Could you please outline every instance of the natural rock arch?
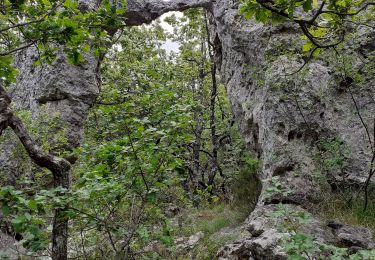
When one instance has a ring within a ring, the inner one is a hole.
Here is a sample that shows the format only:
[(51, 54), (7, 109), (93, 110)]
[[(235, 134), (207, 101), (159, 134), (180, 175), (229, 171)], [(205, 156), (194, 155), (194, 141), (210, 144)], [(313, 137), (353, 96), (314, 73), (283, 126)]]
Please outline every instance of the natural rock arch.
[[(250, 148), (258, 154), (262, 162), (261, 180), (265, 181), (257, 207), (247, 220), (247, 224), (250, 236), (225, 247), (218, 255), (223, 259), (235, 259), (243, 257), (252, 257), (258, 259), (281, 259), (286, 257), (278, 243), (283, 234), (276, 229), (281, 220), (270, 217), (271, 213), (277, 210), (276, 204), (283, 203), (289, 210), (299, 212), (309, 212), (319, 201), (320, 191), (314, 176), (319, 166), (312, 155), (318, 149), (313, 145), (317, 138), (340, 136), (351, 152), (350, 165), (346, 170), (348, 179), (354, 182), (362, 182), (366, 176), (368, 163), (371, 159), (365, 133), (361, 122), (352, 116), (353, 104), (348, 94), (338, 93), (334, 86), (339, 83), (332, 77), (330, 64), (318, 59), (306, 65), (308, 73), (303, 83), (286, 81), (282, 68), (286, 67), (292, 71), (301, 66), (301, 62), (276, 53), (279, 48), (291, 49), (291, 42), (299, 40), (299, 29), (290, 24), (273, 27), (246, 20), (238, 14), (238, 1), (232, 0), (182, 0), (166, 2), (128, 0), (128, 8), (125, 16), (128, 26), (134, 26), (149, 23), (164, 13), (171, 11), (182, 11), (189, 8), (204, 7), (211, 13), (212, 34), (216, 37), (216, 60), (244, 138)], [(69, 127), (69, 141), (72, 146), (79, 146), (83, 123), (91, 106), (99, 93), (98, 67), (100, 61), (88, 56), (86, 62), (79, 66), (68, 65), (63, 58), (59, 59), (53, 67), (32, 69), (32, 51), (27, 51), (22, 59), (21, 76), (10, 92), (11, 97), (18, 107), (30, 109), (36, 116), (42, 103), (52, 111), (59, 111)], [(322, 243), (328, 243), (367, 248), (374, 248), (371, 232), (365, 229), (339, 225), (328, 225), (315, 217), (304, 231)], [(364, 120), (370, 123), (375, 112), (375, 105), (368, 94), (354, 93), (362, 108)], [(286, 192), (268, 195), (267, 191), (273, 177), (277, 177)], [(375, 36), (369, 32), (367, 42), (362, 43), (370, 48)], [(374, 95), (374, 89), (368, 86), (367, 91)], [(278, 88), (277, 85), (284, 84), (284, 88)]]

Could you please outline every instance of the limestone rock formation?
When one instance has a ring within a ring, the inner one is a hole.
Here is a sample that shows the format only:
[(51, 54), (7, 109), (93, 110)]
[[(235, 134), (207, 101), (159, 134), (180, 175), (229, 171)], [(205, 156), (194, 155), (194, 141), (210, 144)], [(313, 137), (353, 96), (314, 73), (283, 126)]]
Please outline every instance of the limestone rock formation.
[[(19, 75), (16, 84), (12, 85), (8, 92), (17, 111), (27, 110), (31, 112), (31, 116), (33, 121), (38, 119), (41, 114), (48, 115), (55, 115), (65, 130), (64, 134), (67, 139), (66, 150), (70, 150), (79, 146), (82, 140), (83, 130), (83, 126), (89, 110), (99, 93), (99, 89), (98, 60), (90, 55), (86, 55), (86, 61), (79, 66), (69, 65), (61, 52), (53, 65), (44, 64), (40, 66), (35, 66), (34, 63), (38, 57), (38, 53), (32, 48), (18, 54), (15, 61), (16, 66), (19, 70)], [(29, 173), (32, 167), (31, 162), (27, 163), (28, 159), (20, 156), (22, 153), (17, 152), (18, 139), (9, 135), (6, 141), (0, 145), (0, 150), (4, 151), (0, 156), (0, 172), (7, 177), (8, 183), (15, 185), (19, 177)]]
[[(299, 29), (289, 23), (273, 27), (246, 20), (238, 14), (238, 1), (219, 0), (214, 3), (212, 19), (220, 46), (217, 59), (220, 64), (222, 79), (225, 85), (244, 138), (249, 146), (263, 163), (260, 176), (263, 186), (257, 207), (247, 220), (248, 228), (252, 236), (224, 247), (219, 253), (220, 259), (284, 259), (285, 255), (279, 246), (280, 238), (284, 235), (278, 229), (279, 221), (274, 221), (271, 215), (276, 211), (275, 204), (282, 203), (291, 210), (298, 212), (310, 211), (322, 200), (319, 179), (322, 174), (333, 185), (357, 186), (364, 183), (367, 176), (372, 155), (371, 146), (366, 131), (356, 111), (358, 105), (365, 124), (372, 127), (375, 113), (375, 105), (374, 101), (375, 89), (371, 83), (363, 88), (339, 89), (343, 79), (337, 76), (338, 68), (327, 60), (317, 59), (307, 64), (304, 77), (286, 76), (298, 70), (303, 64), (303, 60), (297, 56), (286, 55), (289, 51), (296, 54), (301, 47)], [(374, 248), (371, 232), (365, 229), (345, 226), (333, 231), (325, 223), (312, 216), (312, 222), (304, 227), (304, 232), (314, 237), (316, 242), (356, 248)], [(327, 158), (321, 146), (324, 140), (339, 142), (340, 149), (348, 152), (341, 158), (343, 162), (341, 169), (335, 168), (322, 172), (321, 166)], [(355, 52), (360, 48), (362, 52), (374, 50), (374, 34), (367, 31), (363, 36), (361, 43), (351, 42), (348, 48)], [(354, 66), (361, 67), (361, 62), (357, 59)], [(356, 104), (352, 101), (352, 92)]]
[(176, 246), (176, 250), (181, 254), (186, 253), (193, 249), (199, 242), (204, 236), (204, 233), (201, 231), (197, 233), (192, 235), (189, 237), (182, 237), (175, 240), (174, 242)]
[(17, 109), (27, 109), (31, 111), (33, 117), (35, 117), (40, 113), (41, 109), (48, 113), (59, 112), (61, 120), (67, 123), (69, 131), (67, 132), (69, 145), (76, 148), (80, 143), (82, 139), (83, 125), (89, 109), (92, 105), (99, 94), (99, 75), (97, 74), (98, 62), (92, 55), (86, 55), (85, 62), (77, 66), (68, 64), (63, 54), (61, 52), (52, 66), (45, 65), (41, 66), (34, 66), (33, 63), (37, 58), (37, 51), (30, 49), (25, 52), (17, 56), (16, 64), (20, 72), (16, 84), (12, 86), (9, 92), (13, 101), (16, 105)]
[[(349, 91), (332, 63), (323, 59), (316, 59), (305, 66), (306, 73), (303, 78), (285, 75), (296, 71), (304, 62), (298, 55), (292, 57), (286, 52), (297, 52), (300, 48), (300, 36), (298, 28), (289, 24), (285, 24), (273, 27), (246, 20), (238, 13), (239, 0), (231, 0), (173, 1), (169, 4), (158, 1), (129, 0), (126, 16), (129, 25), (148, 23), (163, 13), (173, 10), (184, 10), (191, 7), (206, 7), (212, 14), (211, 22), (214, 28), (217, 62), (243, 136), (248, 146), (262, 162), (262, 169), (259, 177), (263, 182), (263, 187), (256, 209), (248, 218), (247, 225), (251, 236), (223, 247), (218, 256), (222, 259), (285, 259), (285, 254), (280, 246), (280, 238), (285, 235), (277, 229), (283, 219), (272, 217), (277, 209), (276, 204), (283, 203), (288, 210), (303, 214), (312, 213), (311, 222), (303, 226), (303, 231), (314, 237), (317, 242), (350, 247), (354, 250), (361, 248), (374, 248), (372, 234), (366, 229), (333, 222), (325, 223), (316, 218), (311, 209), (321, 201), (319, 178), (322, 161), (329, 159), (320, 146), (322, 140), (336, 140), (347, 152), (343, 157), (344, 162), (340, 169), (331, 169), (325, 177), (334, 185), (357, 186), (365, 181), (372, 154), (370, 144), (364, 127), (357, 115), (356, 106), (360, 109), (364, 122), (372, 127), (375, 113), (375, 89), (372, 84), (360, 89), (354, 87)], [(76, 147), (80, 143), (84, 121), (90, 108), (99, 92), (99, 83), (97, 75), (98, 62), (92, 57), (87, 57), (87, 62), (79, 66), (69, 66), (61, 56), (53, 66), (37, 67), (32, 66), (36, 53), (31, 50), (17, 57), (21, 72), (17, 84), (9, 91), (18, 109), (30, 109), (36, 117), (43, 104), (48, 111), (59, 112), (64, 122), (68, 124), (68, 139), (71, 146)], [(353, 44), (363, 52), (375, 51), (375, 35), (364, 29), (361, 33), (360, 41)], [(0, 171), (9, 157), (1, 155)], [(273, 186), (277, 186), (276, 192), (268, 192)], [(355, 66), (361, 66), (361, 61), (356, 59)], [(351, 49), (355, 53), (358, 49)], [(317, 154), (321, 159), (317, 161)]]
[(14, 260), (19, 259), (20, 253), (24, 253), (25, 251), (24, 249), (16, 245), (17, 240), (11, 236), (7, 234), (0, 232), (0, 259), (9, 259)]

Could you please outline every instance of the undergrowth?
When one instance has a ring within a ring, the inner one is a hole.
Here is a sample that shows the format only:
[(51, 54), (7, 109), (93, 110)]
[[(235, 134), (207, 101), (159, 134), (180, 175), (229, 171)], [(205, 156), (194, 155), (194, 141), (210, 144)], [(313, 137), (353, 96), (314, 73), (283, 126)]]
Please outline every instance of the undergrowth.
[(173, 237), (188, 237), (203, 231), (204, 236), (192, 250), (184, 255), (180, 255), (177, 259), (215, 259), (219, 249), (227, 243), (235, 240), (239, 238), (243, 235), (241, 227), (244, 221), (255, 207), (260, 190), (260, 183), (256, 176), (259, 169), (259, 162), (246, 155), (244, 164), (242, 168), (238, 173), (234, 175), (231, 181), (231, 193), (232, 199), (229, 201), (219, 201), (215, 203), (209, 202), (203, 203), (197, 208), (189, 208), (180, 213), (177, 219), (178, 224), (173, 230)]
[(184, 213), (179, 216), (179, 222), (180, 228), (175, 230), (175, 235), (182, 236), (189, 236), (198, 232), (201, 231), (206, 235), (204, 236), (210, 235), (216, 232), (225, 227), (234, 226), (244, 221), (244, 212), (239, 211), (239, 209), (223, 203), (219, 203), (219, 204), (211, 206), (207, 208), (201, 208), (189, 210), (189, 212), (184, 214)]
[(364, 202), (363, 194), (357, 191), (349, 190), (345, 191), (339, 191), (334, 193), (330, 192), (325, 192), (322, 198), (323, 198), (319, 212), (320, 217), (327, 220), (336, 220), (350, 225), (361, 226), (368, 228), (375, 234), (375, 195), (370, 193), (368, 207), (365, 212), (363, 208)]
[(188, 257), (193, 256), (197, 259), (215, 259), (218, 250), (228, 242), (238, 239), (241, 235), (241, 229), (239, 228), (247, 216), (243, 210), (243, 208), (236, 207), (223, 203), (218, 203), (218, 204), (210, 206), (206, 208), (200, 208), (192, 210), (185, 214), (181, 214), (179, 222), (180, 223), (179, 228), (174, 228), (174, 237), (188, 237), (198, 233), (199, 232), (204, 232), (204, 237), (199, 242), (191, 251), (179, 256), (178, 259), (191, 259)]

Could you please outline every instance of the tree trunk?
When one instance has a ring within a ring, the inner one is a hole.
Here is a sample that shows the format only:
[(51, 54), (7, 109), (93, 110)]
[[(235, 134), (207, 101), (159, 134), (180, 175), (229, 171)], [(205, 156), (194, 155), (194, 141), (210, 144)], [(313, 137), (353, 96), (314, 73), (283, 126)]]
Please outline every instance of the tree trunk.
[[(201, 176), (201, 182), (205, 182), (204, 174), (201, 170), (200, 158), (200, 154), (202, 143), (202, 137), (204, 126), (202, 109), (197, 105), (194, 109), (194, 120), (196, 124), (193, 132), (194, 132), (195, 139), (193, 145), (192, 157), (193, 161), (193, 178), (194, 178), (193, 182), (194, 188), (198, 188), (198, 176)], [(196, 79), (192, 79), (193, 85), (192, 83), (193, 98), (196, 104), (202, 104), (203, 90), (203, 65), (198, 63), (199, 68), (198, 69), (198, 82), (196, 85)]]
[[(71, 164), (65, 159), (56, 157), (50, 154), (45, 154), (29, 134), (22, 121), (14, 115), (10, 108), (11, 99), (3, 88), (0, 86), (0, 136), (7, 126), (11, 127), (16, 135), (19, 139), (29, 156), (38, 166), (49, 169), (53, 174), (55, 188), (60, 186), (67, 190), (70, 188), (70, 174)], [(55, 210), (53, 225), (52, 240), (52, 260), (63, 260), (67, 259), (68, 229), (68, 218), (66, 214), (67, 205), (63, 205), (62, 207)], [(63, 191), (62, 193), (59, 195), (63, 195)]]
[[(219, 148), (218, 137), (216, 129), (216, 111), (217, 89), (217, 84), (216, 75), (217, 69), (216, 64), (214, 58), (213, 44), (214, 44), (211, 40), (207, 15), (206, 12), (204, 19), (206, 31), (206, 37), (210, 62), (211, 83), (210, 106), (210, 124), (211, 134), (212, 156), (212, 167), (208, 177), (208, 185), (213, 186), (217, 172), (219, 171), (221, 176), (224, 177), (218, 161), (218, 152)], [(223, 191), (226, 189), (222, 186)]]
[[(63, 260), (67, 259), (68, 253), (67, 247), (68, 243), (68, 225), (69, 219), (67, 213), (68, 205), (62, 205), (62, 207), (55, 209), (54, 217), (53, 221), (52, 242), (52, 260)], [(53, 172), (54, 178), (54, 184), (56, 188), (60, 186), (68, 191), (70, 188), (70, 167), (62, 167), (57, 171)], [(63, 193), (62, 193), (58, 195), (63, 195)]]

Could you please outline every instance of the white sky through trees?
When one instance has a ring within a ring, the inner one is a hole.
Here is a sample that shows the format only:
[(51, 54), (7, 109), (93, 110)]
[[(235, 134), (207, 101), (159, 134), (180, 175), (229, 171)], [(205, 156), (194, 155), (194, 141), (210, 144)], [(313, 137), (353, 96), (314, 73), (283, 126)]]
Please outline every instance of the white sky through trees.
[[(169, 24), (164, 21), (165, 18), (174, 14), (175, 15), (180, 18), (183, 14), (180, 12), (169, 12), (171, 13), (167, 13), (161, 16), (161, 19), (160, 17), (162, 27), (167, 31), (171, 33), (173, 32), (173, 28)], [(162, 47), (168, 52), (179, 52), (179, 44), (170, 40), (167, 40), (163, 45)], [(165, 2), (169, 2), (169, 0), (162, 0)]]
[[(174, 14), (174, 15), (178, 17), (182, 17), (184, 15), (180, 12), (171, 12), (161, 16), (160, 21), (161, 19), (161, 24), (164, 29), (170, 33), (173, 33), (173, 29), (171, 25), (170, 25), (164, 21), (165, 18)], [(163, 45), (162, 48), (163, 48), (168, 52), (179, 52), (179, 44), (176, 42), (172, 41), (168, 39)]]

